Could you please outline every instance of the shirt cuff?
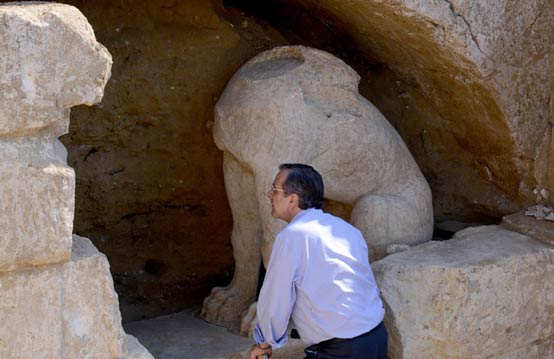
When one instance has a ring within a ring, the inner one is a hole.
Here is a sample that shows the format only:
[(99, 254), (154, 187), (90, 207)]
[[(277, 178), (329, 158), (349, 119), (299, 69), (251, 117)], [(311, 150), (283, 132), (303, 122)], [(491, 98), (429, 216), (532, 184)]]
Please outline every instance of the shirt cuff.
[(273, 349), (277, 349), (284, 346), (288, 341), (288, 337), (286, 333), (280, 338), (276, 341), (269, 339), (264, 338), (263, 334), (259, 326), (260, 325), (256, 325), (253, 332), (253, 337), (257, 344), (261, 344), (266, 343), (270, 344)]
[(261, 331), (258, 325), (255, 326), (253, 333), (253, 337), (254, 339), (257, 344), (261, 344), (265, 342), (265, 340)]

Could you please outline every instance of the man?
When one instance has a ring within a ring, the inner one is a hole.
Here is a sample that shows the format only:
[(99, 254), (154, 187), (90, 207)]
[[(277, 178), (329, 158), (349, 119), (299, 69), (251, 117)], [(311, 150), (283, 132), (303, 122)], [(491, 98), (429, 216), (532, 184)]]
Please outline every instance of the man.
[(257, 307), (258, 323), (254, 331), (254, 338), (257, 343), (250, 349), (250, 359), (266, 354), (271, 357), (272, 349), (283, 346), (287, 341), (287, 327), (290, 316), (304, 343), (311, 345), (305, 350), (306, 358), (329, 359), (342, 358), (385, 359), (387, 350), (387, 334), (383, 322), (384, 310), (374, 276), (369, 265), (367, 246), (360, 231), (348, 223), (321, 210), (324, 189), (321, 175), (310, 166), (301, 164), (282, 164), (267, 196), (271, 200), (273, 217), (284, 220), (289, 223), (276, 237)]

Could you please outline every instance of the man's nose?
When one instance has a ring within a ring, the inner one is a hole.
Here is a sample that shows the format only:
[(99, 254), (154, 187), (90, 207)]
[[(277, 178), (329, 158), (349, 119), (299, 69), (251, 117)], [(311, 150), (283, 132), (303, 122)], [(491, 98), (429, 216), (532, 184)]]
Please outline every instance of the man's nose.
[(266, 196), (270, 199), (272, 198), (272, 194), (273, 192), (271, 189), (266, 192)]

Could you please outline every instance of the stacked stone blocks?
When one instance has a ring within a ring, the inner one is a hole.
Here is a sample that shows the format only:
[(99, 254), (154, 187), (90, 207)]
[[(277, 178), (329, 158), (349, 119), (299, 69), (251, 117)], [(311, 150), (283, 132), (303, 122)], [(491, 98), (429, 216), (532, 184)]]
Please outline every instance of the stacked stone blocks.
[(153, 358), (134, 338), (131, 353), (127, 349), (126, 336), (122, 328), (118, 302), (106, 257), (98, 252), (88, 239), (72, 235), (75, 192), (75, 173), (67, 164), (67, 152), (57, 138), (68, 131), (70, 107), (80, 104), (91, 105), (100, 101), (111, 70), (111, 55), (95, 38), (92, 29), (82, 14), (74, 7), (50, 3), (7, 3), (0, 6), (0, 90), (0, 323), (0, 357), (14, 359), (94, 359)]

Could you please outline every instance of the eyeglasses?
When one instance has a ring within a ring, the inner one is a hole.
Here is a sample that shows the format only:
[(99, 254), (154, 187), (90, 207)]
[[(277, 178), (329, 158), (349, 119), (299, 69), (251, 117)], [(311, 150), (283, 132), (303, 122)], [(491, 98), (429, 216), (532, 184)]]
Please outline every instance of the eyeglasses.
[(282, 188), (278, 188), (274, 186), (276, 185), (272, 184), (270, 190), (273, 193), (278, 191), (282, 191), (284, 192), (286, 191)]

